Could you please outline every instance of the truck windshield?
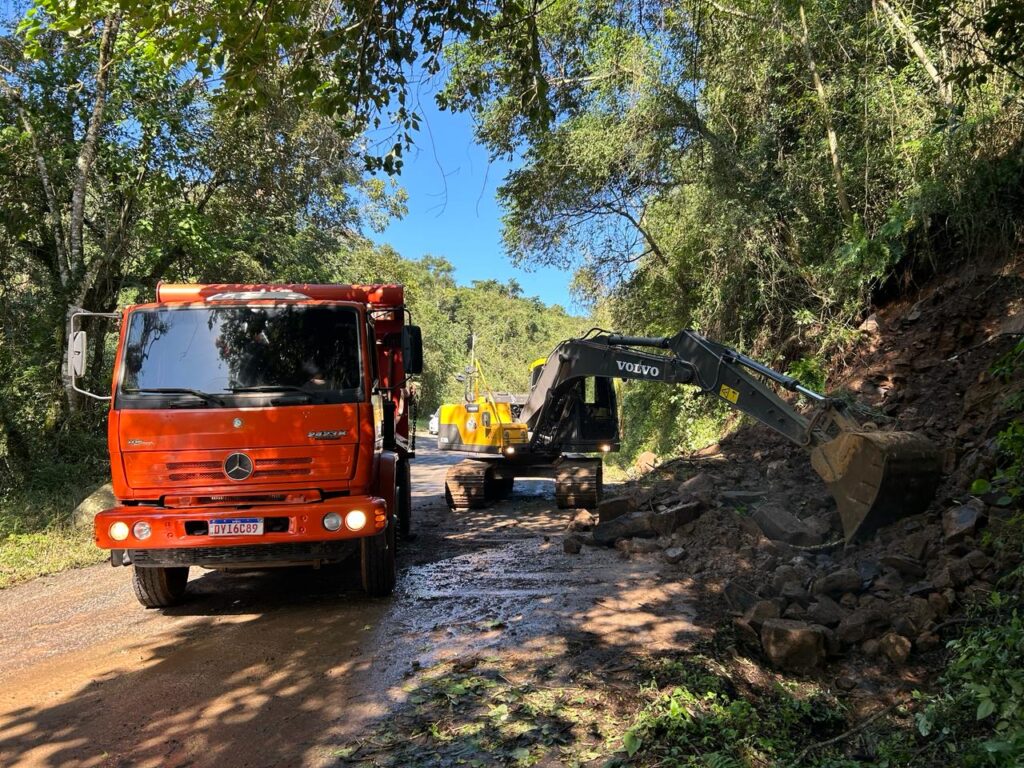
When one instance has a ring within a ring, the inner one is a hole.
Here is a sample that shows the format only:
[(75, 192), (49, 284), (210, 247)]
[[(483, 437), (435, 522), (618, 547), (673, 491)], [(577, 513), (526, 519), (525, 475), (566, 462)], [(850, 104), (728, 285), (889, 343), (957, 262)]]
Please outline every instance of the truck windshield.
[(207, 404), (221, 405), (232, 396), (305, 393), (323, 402), (351, 402), (361, 400), (360, 343), (357, 312), (348, 307), (289, 305), (266, 306), (231, 306), (138, 310), (132, 313), (125, 346), (121, 392), (126, 395), (152, 398), (156, 395), (196, 398)]

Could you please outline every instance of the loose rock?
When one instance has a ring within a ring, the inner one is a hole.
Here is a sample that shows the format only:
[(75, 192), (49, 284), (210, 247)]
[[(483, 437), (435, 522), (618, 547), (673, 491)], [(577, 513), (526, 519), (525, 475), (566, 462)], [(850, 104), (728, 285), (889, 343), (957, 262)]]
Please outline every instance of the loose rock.
[(749, 608), (743, 617), (750, 626), (759, 631), (765, 621), (771, 619), (780, 618), (780, 612), (778, 603), (771, 600), (763, 600), (757, 602)]
[(826, 595), (819, 595), (817, 599), (810, 605), (807, 612), (808, 618), (818, 624), (828, 627), (836, 627), (849, 612), (832, 599)]
[(886, 617), (875, 607), (862, 607), (855, 610), (841, 620), (837, 628), (836, 633), (838, 640), (845, 645), (852, 645), (873, 637), (888, 624)]
[(799, 621), (784, 619), (770, 619), (765, 621), (761, 629), (761, 643), (766, 654), (773, 664), (783, 668), (798, 671), (805, 671), (821, 665), (826, 658), (826, 646), (825, 635), (822, 628)]
[(685, 550), (680, 547), (670, 547), (664, 551), (664, 557), (666, 561), (671, 564), (676, 564), (680, 562), (685, 558), (686, 554)]
[(925, 570), (920, 561), (907, 555), (895, 554), (890, 554), (882, 557), (880, 561), (883, 566), (891, 568), (897, 571), (903, 576), (914, 578), (919, 578), (925, 575)]
[(855, 592), (861, 590), (862, 582), (860, 574), (852, 568), (842, 568), (815, 581), (813, 589), (814, 594), (836, 595), (848, 592)]
[(652, 537), (657, 534), (652, 528), (649, 514), (632, 513), (632, 514), (616, 517), (608, 521), (602, 519), (593, 530), (593, 538), (597, 544), (610, 545), (614, 544), (618, 539), (629, 538), (640, 536)]
[(904, 664), (910, 655), (911, 647), (911, 643), (909, 639), (895, 632), (889, 632), (884, 635), (879, 642), (880, 651), (895, 664)]
[(583, 542), (581, 538), (577, 536), (571, 535), (563, 538), (563, 549), (568, 554), (577, 554), (582, 550)]
[(597, 524), (598, 518), (586, 509), (579, 509), (566, 528), (570, 531), (589, 531)]
[(649, 472), (659, 464), (659, 457), (651, 451), (645, 451), (638, 456), (635, 463), (636, 469), (640, 472), (645, 473)]
[(704, 506), (699, 500), (675, 506), (654, 514), (651, 519), (651, 527), (661, 535), (669, 535), (677, 529), (697, 518)]
[(685, 481), (680, 485), (678, 493), (681, 501), (685, 502), (698, 501), (707, 506), (711, 504), (715, 497), (715, 484), (708, 474), (701, 472)]
[(956, 543), (973, 534), (979, 525), (981, 514), (977, 504), (966, 504), (948, 509), (943, 515), (942, 524), (946, 543)]

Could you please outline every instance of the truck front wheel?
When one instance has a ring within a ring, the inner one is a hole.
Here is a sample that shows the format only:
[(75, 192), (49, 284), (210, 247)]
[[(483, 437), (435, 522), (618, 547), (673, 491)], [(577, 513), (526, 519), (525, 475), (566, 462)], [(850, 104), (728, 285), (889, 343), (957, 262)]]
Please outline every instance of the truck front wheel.
[(372, 597), (385, 597), (392, 594), (396, 583), (395, 526), (392, 522), (385, 530), (379, 534), (361, 540), (361, 560), (362, 584), (365, 592)]
[(134, 591), (139, 602), (146, 608), (161, 608), (174, 606), (181, 602), (185, 594), (189, 571), (189, 567), (142, 567), (134, 566), (132, 580)]

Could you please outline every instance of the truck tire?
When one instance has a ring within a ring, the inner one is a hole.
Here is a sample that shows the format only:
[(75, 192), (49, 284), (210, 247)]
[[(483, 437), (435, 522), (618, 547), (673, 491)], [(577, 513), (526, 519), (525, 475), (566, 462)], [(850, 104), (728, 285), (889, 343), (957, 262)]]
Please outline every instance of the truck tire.
[(181, 602), (185, 594), (189, 571), (189, 567), (143, 567), (133, 566), (132, 582), (135, 594), (140, 604), (147, 608), (161, 608), (174, 606)]
[(411, 473), (409, 460), (405, 459), (398, 462), (396, 475), (398, 518), (398, 535), (404, 541), (409, 539), (411, 534), (412, 510)]
[(381, 534), (361, 539), (361, 569), (363, 590), (372, 597), (385, 597), (391, 595), (396, 584), (395, 531), (396, 526), (392, 523)]

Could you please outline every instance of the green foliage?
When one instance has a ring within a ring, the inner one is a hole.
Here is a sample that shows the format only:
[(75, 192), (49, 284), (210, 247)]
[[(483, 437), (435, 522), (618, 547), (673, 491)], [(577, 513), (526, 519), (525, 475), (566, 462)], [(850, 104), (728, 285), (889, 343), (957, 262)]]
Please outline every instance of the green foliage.
[[(747, 696), (740, 695), (727, 674), (707, 659), (698, 656), (674, 664), (673, 674), (663, 676), (654, 686), (652, 700), (637, 716), (633, 724), (622, 737), (622, 748), (630, 758), (636, 755), (639, 763), (698, 768), (726, 767), (735, 768), (751, 765), (789, 765), (803, 745), (843, 730), (844, 717), (836, 702), (811, 689), (798, 696), (780, 686), (771, 692)], [(843, 766), (851, 763), (826, 758), (815, 761), (815, 765)]]
[[(995, 502), (1002, 507), (1024, 501), (1024, 421), (1015, 416), (996, 436), (996, 469), (993, 478), (976, 478), (971, 487), (972, 493), (999, 495)], [(1024, 404), (1024, 389), (1020, 388), (1019, 377), (1024, 368), (1024, 340), (1020, 340), (1012, 349), (999, 357), (991, 367), (990, 372), (1006, 386), (1006, 393), (1003, 399), (1002, 408), (1004, 412), (1016, 415)]]
[(807, 388), (823, 393), (826, 389), (827, 372), (825, 364), (821, 359), (814, 357), (804, 357), (793, 362), (785, 373), (797, 380)]
[[(270, 109), (281, 100), (296, 102), (334, 122), (347, 140), (358, 139), (366, 130), (376, 132), (376, 140), (364, 154), (365, 167), (392, 173), (401, 171), (403, 150), (411, 144), (422, 120), (413, 106), (419, 74), (434, 75), (440, 71), (442, 46), (457, 39), (479, 42), (498, 38), (508, 60), (508, 82), (536, 90), (536, 35), (530, 7), (518, 0), (503, 0), (493, 3), (392, 0), (383, 3), (348, 0), (328, 4), (294, 0), (220, 0), (216, 2), (113, 0), (92, 3), (36, 0), (19, 27), (28, 57), (43, 59), (48, 55), (46, 36), (53, 33), (75, 40), (87, 38), (118, 20), (138, 31), (137, 54), (168, 70), (186, 70), (215, 88), (219, 99), (235, 114), (251, 114)], [(524, 97), (519, 105), (539, 120), (547, 114), (542, 92), (532, 101)]]
[(660, 456), (672, 456), (680, 450), (696, 450), (717, 441), (722, 436), (730, 410), (719, 400), (702, 395), (688, 387), (668, 388), (663, 384), (640, 382), (628, 382), (621, 385), (622, 437), (622, 450), (620, 454), (611, 456), (611, 460), (626, 464), (642, 451), (651, 451)]
[[(1014, 34), (1021, 28), (1017, 4), (953, 0), (939, 3), (733, 2), (726, 4), (692, 0), (672, 5), (599, 0), (565, 0), (544, 5), (536, 17), (553, 120), (539, 123), (517, 105), (518, 93), (504, 74), (509, 64), (494, 43), (465, 42), (452, 50), (453, 70), (442, 100), (475, 111), (478, 137), (497, 154), (518, 153), (524, 160), (499, 190), (506, 206), (504, 242), (514, 260), (578, 269), (577, 282), (610, 317), (609, 326), (649, 336), (691, 327), (782, 367), (849, 347), (856, 335), (853, 329), (880, 290), (891, 293), (912, 276), (1020, 243), (1019, 189), (1024, 178), (1024, 102)], [(957, 78), (956, 69), (965, 67), (985, 77)], [(633, 410), (657, 406), (644, 396)], [(652, 431), (642, 440), (662, 442)]]
[(949, 644), (950, 662), (934, 695), (920, 695), (915, 722), (921, 743), (909, 742), (904, 734), (895, 735), (883, 744), (881, 766), (908, 766), (920, 764), (946, 764), (948, 760), (966, 768), (1019, 766), (1024, 758), (1024, 618), (1021, 614), (1021, 588), (1024, 571), (1019, 569), (1005, 579), (999, 591), (993, 593), (986, 603), (976, 606), (972, 613), (973, 624), (968, 626), (961, 637)]

